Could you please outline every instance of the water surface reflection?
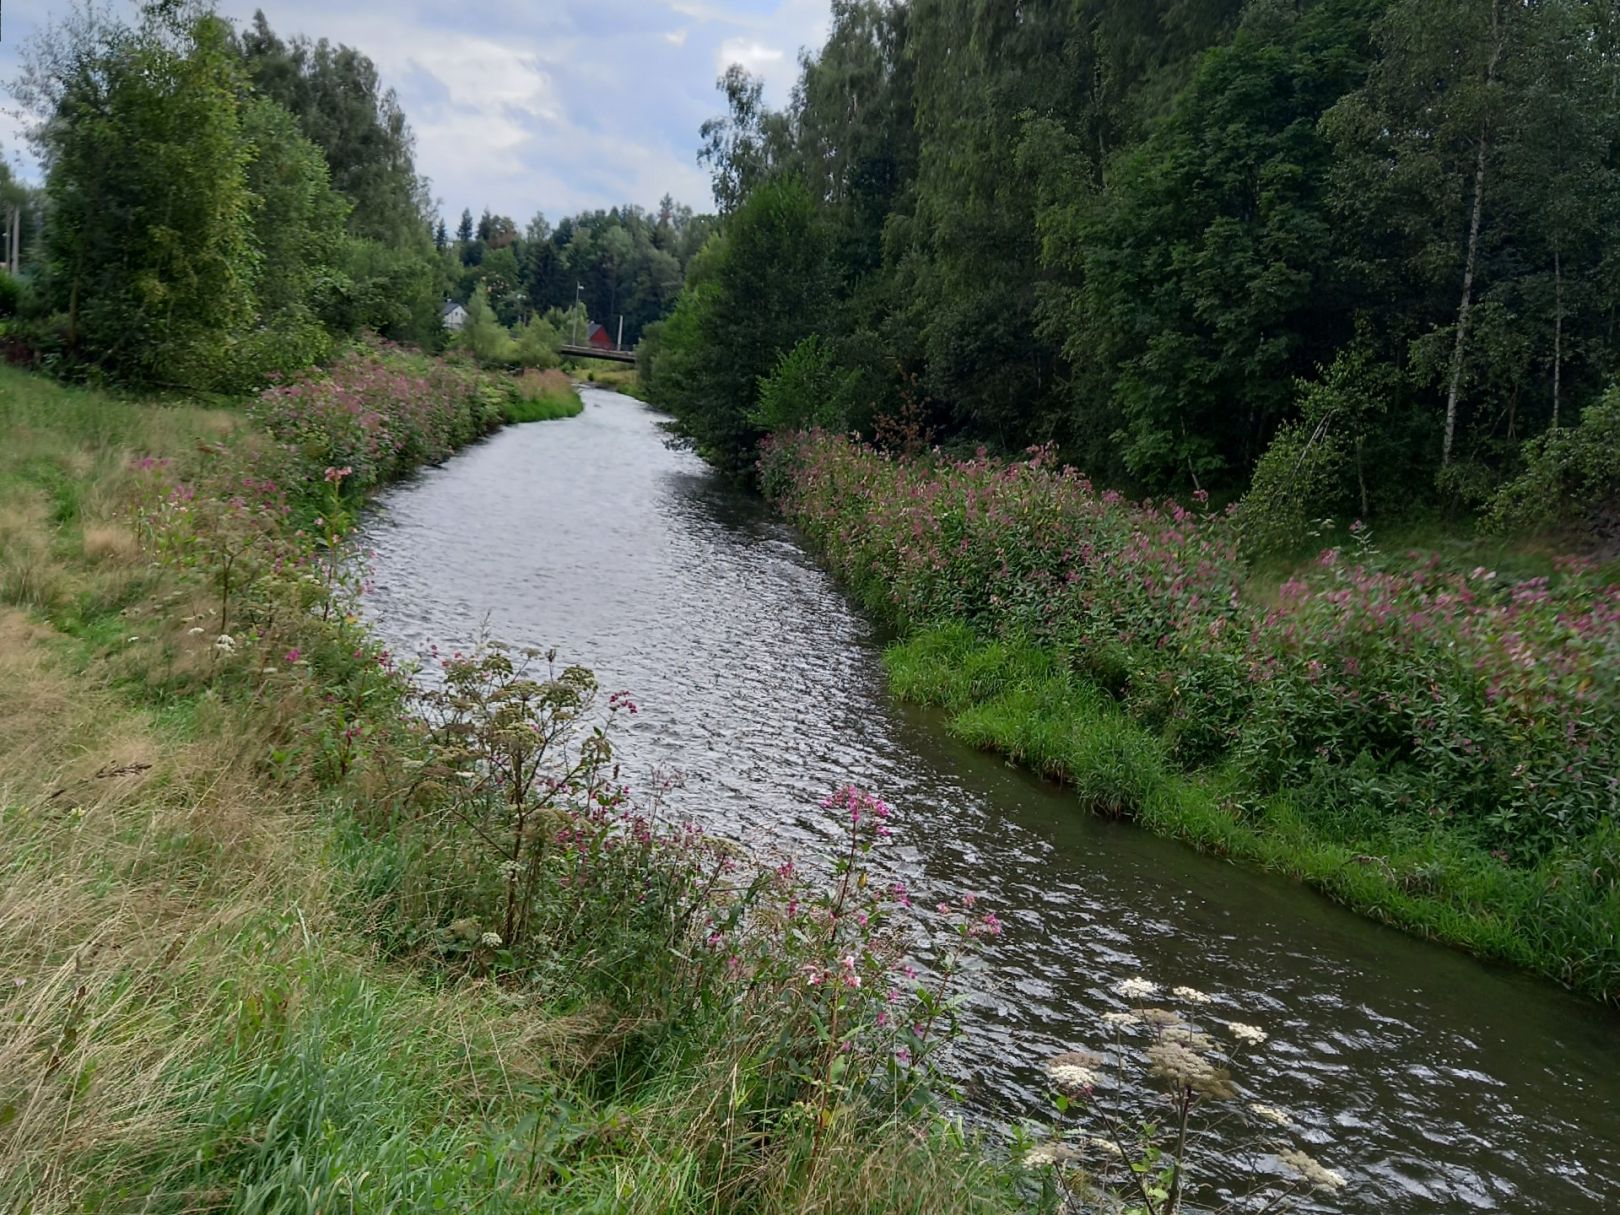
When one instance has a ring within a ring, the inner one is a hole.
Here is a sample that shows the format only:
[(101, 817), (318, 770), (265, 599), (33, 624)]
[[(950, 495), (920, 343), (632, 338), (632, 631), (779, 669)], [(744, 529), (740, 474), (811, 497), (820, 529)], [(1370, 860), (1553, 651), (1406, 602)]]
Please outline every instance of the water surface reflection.
[(1137, 830), (1085, 816), (1063, 793), (949, 741), (932, 715), (896, 704), (885, 691), (875, 634), (781, 523), (664, 440), (654, 415), (631, 399), (590, 388), (579, 419), (512, 428), (383, 496), (366, 529), (377, 555), (371, 612), (400, 652), (471, 643), (483, 628), (512, 643), (558, 648), (560, 660), (593, 666), (605, 687), (631, 689), (643, 710), (620, 744), (630, 770), (679, 769), (685, 783), (671, 795), (674, 810), (759, 846), (811, 847), (825, 829), (812, 807), (830, 788), (849, 781), (880, 790), (900, 811), (896, 863), (917, 890), (982, 892), (1008, 925), (958, 1059), (974, 1106), (1002, 1117), (1040, 1116), (1046, 1106), (1037, 1063), (1045, 1054), (1095, 1040), (1096, 1013), (1121, 1006), (1110, 985), (1137, 972), (1218, 995), (1214, 1014), (1260, 1023), (1273, 1035), (1242, 1078), (1260, 1098), (1288, 1108), (1323, 1155), (1353, 1179), (1328, 1209), (1350, 1212), (1612, 1212), (1620, 1210), (1620, 1028), (1610, 1014), (1543, 985), (1376, 927), (1295, 886), (1211, 860)]

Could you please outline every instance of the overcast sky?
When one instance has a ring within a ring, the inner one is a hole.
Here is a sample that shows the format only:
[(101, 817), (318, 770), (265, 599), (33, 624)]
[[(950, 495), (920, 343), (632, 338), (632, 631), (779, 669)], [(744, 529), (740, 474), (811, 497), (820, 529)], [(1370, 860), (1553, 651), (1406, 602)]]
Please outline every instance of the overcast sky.
[[(828, 25), (828, 0), (489, 0), (474, 7), (427, 0), (270, 0), (260, 3), (220, 0), (220, 13), (243, 22), (262, 6), (278, 35), (301, 33), (357, 46), (376, 62), (385, 82), (396, 89), (416, 135), (418, 170), (428, 175), (452, 228), (463, 207), (512, 215), (521, 226), (539, 209), (552, 219), (586, 208), (633, 202), (651, 208), (665, 192), (701, 211), (712, 208), (706, 173), (695, 163), (699, 124), (722, 107), (714, 81), (727, 64), (738, 61), (766, 79), (768, 101), (780, 105), (792, 87), (801, 46), (819, 47)], [(4, 0), (0, 78), (7, 86), (16, 74), (19, 51), (34, 30), (69, 11), (69, 4), (46, 0)], [(0, 152), (32, 178), (14, 99), (0, 90)], [(134, 12), (127, 0), (107, 9)]]

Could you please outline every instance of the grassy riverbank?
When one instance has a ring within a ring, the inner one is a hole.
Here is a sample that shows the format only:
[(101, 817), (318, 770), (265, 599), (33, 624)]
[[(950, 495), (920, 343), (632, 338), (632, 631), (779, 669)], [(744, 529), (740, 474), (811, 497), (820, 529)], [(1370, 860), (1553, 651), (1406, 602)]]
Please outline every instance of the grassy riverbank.
[(517, 400), (504, 410), (507, 423), (523, 423), (560, 419), (577, 416), (583, 409), (583, 403), (567, 374), (557, 370), (538, 371), (528, 370), (516, 378)]
[(888, 656), (897, 693), (946, 708), (958, 735), (1074, 785), (1087, 809), (1131, 818), (1202, 848), (1289, 873), (1376, 919), (1542, 973), (1608, 1002), (1620, 1002), (1620, 719), (1620, 589), (1581, 562), (1561, 562), (1554, 576), (1515, 581), (1487, 568), (1451, 572), (1419, 554), (1390, 556), (1359, 540), (1268, 588), (1252, 582), (1230, 518), (1168, 504), (1141, 506), (1096, 491), (1069, 470), (1027, 463), (899, 461), (834, 437), (781, 437), (762, 461), (766, 487), (868, 606), (907, 634)]
[[(639, 816), (610, 779), (611, 749), (589, 727), (634, 709), (617, 696), (593, 712), (590, 679), (497, 653), (447, 661), (450, 694), (419, 714), (408, 682), (354, 616), (349, 576), (330, 559), (365, 492), (498, 426), (509, 387), (473, 372), (398, 353), (361, 354), (273, 389), (244, 411), (120, 399), (0, 369), (0, 1019), (0, 1208), (34, 1210), (314, 1210), (986, 1212), (1015, 1209), (1014, 1177), (986, 1160), (922, 1100), (929, 1036), (876, 931), (884, 910), (862, 884), (821, 890), (782, 869), (756, 875), (731, 849)], [(517, 756), (517, 771), (557, 780), (528, 800), (486, 778)], [(874, 919), (869, 936), (847, 915), (831, 935), (812, 918), (847, 904)], [(864, 985), (825, 982), (850, 956)], [(893, 1023), (882, 999), (891, 986), (902, 990)], [(938, 926), (972, 925), (959, 911)]]

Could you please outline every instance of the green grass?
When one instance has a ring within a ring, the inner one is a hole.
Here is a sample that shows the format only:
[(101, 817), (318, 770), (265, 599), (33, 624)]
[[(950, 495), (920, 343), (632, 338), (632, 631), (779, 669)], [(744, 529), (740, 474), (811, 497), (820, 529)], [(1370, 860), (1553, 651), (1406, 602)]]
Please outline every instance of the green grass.
[(502, 409), (506, 423), (515, 424), (562, 419), (576, 416), (583, 411), (583, 402), (567, 375), (555, 370), (526, 372), (516, 380), (516, 394)]
[(1028, 1209), (1014, 1174), (946, 1124), (910, 1118), (838, 1120), (812, 1157), (809, 1122), (752, 1126), (741, 1103), (759, 1067), (756, 1044), (720, 1033), (721, 1016), (649, 1037), (656, 1010), (614, 1002), (571, 983), (494, 984), (425, 960), (399, 895), (439, 836), (376, 827), (376, 784), (323, 785), (265, 762), (273, 739), (308, 735), (320, 697), (235, 694), (185, 624), (210, 598), (140, 548), (127, 520), (133, 454), (185, 459), (244, 425), (239, 414), (133, 401), (0, 369), (0, 772), (0, 1132), (0, 1211), (221, 1211), (307, 1215), (320, 1211), (706, 1215), (720, 1211), (977, 1215)]
[(890, 648), (885, 656), (892, 687), (901, 698), (946, 709), (951, 733), (972, 746), (1006, 755), (1021, 765), (1073, 787), (1082, 809), (1129, 820), (1194, 847), (1297, 879), (1362, 913), (1415, 934), (1534, 971), (1613, 1003), (1620, 998), (1620, 867), (1620, 836), (1595, 842), (1590, 855), (1554, 857), (1532, 868), (1512, 867), (1447, 829), (1375, 831), (1324, 790), (1266, 792), (1248, 788), (1231, 767), (1185, 772), (1175, 766), (1164, 739), (1129, 718), (1108, 692), (1059, 667), (1052, 655), (1032, 645), (979, 639), (963, 624), (927, 629)]

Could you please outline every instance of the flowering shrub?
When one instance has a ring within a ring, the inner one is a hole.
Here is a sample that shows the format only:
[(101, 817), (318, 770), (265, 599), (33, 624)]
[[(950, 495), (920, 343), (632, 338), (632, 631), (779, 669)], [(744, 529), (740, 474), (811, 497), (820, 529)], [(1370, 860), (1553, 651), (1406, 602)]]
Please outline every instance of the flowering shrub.
[(309, 483), (318, 482), (326, 468), (349, 468), (350, 490), (364, 492), (422, 465), (441, 462), (462, 446), (501, 425), (504, 407), (515, 395), (505, 380), (479, 374), (474, 368), (394, 353), (384, 357), (363, 351), (347, 355), (327, 371), (311, 370), (265, 390), (251, 410), (252, 416), (296, 458), (296, 474)]
[[(923, 1105), (940, 1087), (938, 1051), (955, 1036), (963, 966), (1002, 926), (971, 894), (919, 909), (903, 885), (877, 877), (871, 858), (892, 836), (893, 810), (876, 795), (845, 787), (821, 803), (838, 826), (840, 842), (828, 865), (807, 870), (791, 860), (763, 868), (735, 846), (687, 824), (667, 825), (616, 781), (611, 735), (616, 721), (638, 710), (624, 693), (614, 693), (597, 714), (595, 679), (578, 667), (556, 672), (548, 654), (513, 658), (499, 645), (443, 659), (444, 685), (424, 693), (425, 757), (409, 763), (415, 824), (433, 843), (423, 885), (448, 896), (415, 908), (435, 925), (417, 936), (440, 954), (510, 982), (577, 990), (639, 1010), (644, 1037), (651, 1008), (664, 1028), (705, 1024), (748, 1058), (739, 1098), (751, 1117), (804, 1127), (815, 1146), (827, 1132), (880, 1111)], [(909, 960), (921, 950), (931, 959), (925, 975)]]
[(248, 412), (259, 427), (205, 447), (183, 464), (145, 457), (137, 461), (137, 520), (152, 552), (203, 590), (203, 599), (184, 619), (184, 641), (212, 681), (228, 677), (285, 705), (285, 722), (272, 735), (271, 762), (282, 771), (344, 777), (403, 700), (407, 684), (353, 611), (364, 580), (344, 548), (358, 500), (370, 489), (427, 461), (440, 460), (499, 424), (511, 386), (466, 368), (382, 347), (344, 357), (329, 373), (313, 371), (263, 392)]
[[(1258, 1026), (1211, 1015), (1214, 998), (1192, 987), (1178, 986), (1164, 993), (1157, 984), (1137, 976), (1115, 987), (1133, 1006), (1101, 1016), (1109, 1041), (1102, 1054), (1074, 1051), (1051, 1058), (1045, 1066), (1060, 1124), (1053, 1134), (1024, 1153), (1025, 1166), (1044, 1171), (1062, 1211), (1132, 1210), (1154, 1215), (1212, 1209), (1196, 1198), (1221, 1196), (1220, 1210), (1286, 1210), (1291, 1197), (1310, 1189), (1332, 1193), (1345, 1187), (1347, 1178), (1292, 1143), (1288, 1133), (1297, 1129), (1287, 1111), (1242, 1096), (1233, 1072), (1246, 1051), (1262, 1046), (1269, 1036)], [(1198, 1185), (1200, 1122), (1220, 1121), (1228, 1144), (1245, 1130), (1243, 1192), (1234, 1195), (1225, 1185)], [(1132, 1106), (1153, 1093), (1158, 1101), (1136, 1118)]]
[(1490, 570), (1447, 573), (1430, 561), (1392, 572), (1378, 568), (1370, 549), (1325, 551), (1312, 572), (1288, 581), (1270, 603), (1249, 600), (1232, 517), (1170, 502), (1131, 503), (1095, 487), (1039, 449), (1023, 461), (898, 459), (841, 438), (816, 433), (779, 436), (764, 448), (762, 479), (784, 514), (807, 533), (868, 603), (903, 624), (964, 620), (985, 636), (1019, 638), (1051, 646), (1074, 668), (1112, 690), (1137, 721), (1164, 732), (1188, 767), (1228, 758), (1252, 789), (1316, 788), (1323, 814), (1349, 813), (1377, 826), (1442, 824), (1517, 863), (1534, 864), (1556, 846), (1592, 836), (1614, 822), (1620, 764), (1620, 588), (1601, 583), (1589, 568), (1567, 561), (1555, 578), (1503, 586)]

